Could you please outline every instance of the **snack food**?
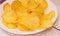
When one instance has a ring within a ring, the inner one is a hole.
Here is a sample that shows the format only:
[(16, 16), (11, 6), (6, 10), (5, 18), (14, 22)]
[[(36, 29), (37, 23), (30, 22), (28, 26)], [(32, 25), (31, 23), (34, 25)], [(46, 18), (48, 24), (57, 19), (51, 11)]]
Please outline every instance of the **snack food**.
[[(9, 12), (11, 9), (10, 4), (7, 2), (3, 7), (4, 12)], [(9, 9), (8, 10), (8, 8), (9, 8)]]
[(25, 32), (29, 31), (33, 31), (32, 30), (24, 25), (20, 24), (17, 24), (17, 28), (22, 31), (27, 31)]
[(32, 16), (34, 15), (31, 16), (27, 16), (23, 17), (17, 21), (18, 23), (24, 25), (30, 29), (32, 30), (36, 30), (40, 25), (40, 21), (38, 17), (36, 16)]
[(48, 6), (48, 2), (47, 4), (46, 0), (34, 0), (39, 3), (40, 3), (40, 4), (45, 11)]
[[(19, 30), (21, 30), (21, 31), (34, 31), (34, 30), (38, 30), (39, 29), (49, 28), (53, 26), (52, 19), (55, 17), (55, 13), (54, 10), (47, 14), (45, 14), (46, 7), (47, 8), (48, 4), (47, 3), (46, 0), (16, 0), (12, 2), (12, 4), (11, 5), (9, 3), (7, 3), (3, 7), (4, 12), (2, 16), (2, 20), (3, 20), (3, 22), (6, 27), (8, 27), (9, 29), (15, 29), (15, 28), (18, 28)], [(7, 8), (8, 10), (6, 10)], [(9, 25), (11, 25), (9, 26)], [(11, 27), (10, 27), (11, 26)]]
[(42, 17), (42, 19), (51, 20), (55, 17), (55, 11), (54, 10), (50, 11), (48, 14), (44, 14)]
[(47, 28), (49, 27), (49, 28), (53, 26), (53, 24), (51, 20), (43, 20), (42, 19), (41, 24), (39, 29), (40, 29), (44, 28), (42, 29)]

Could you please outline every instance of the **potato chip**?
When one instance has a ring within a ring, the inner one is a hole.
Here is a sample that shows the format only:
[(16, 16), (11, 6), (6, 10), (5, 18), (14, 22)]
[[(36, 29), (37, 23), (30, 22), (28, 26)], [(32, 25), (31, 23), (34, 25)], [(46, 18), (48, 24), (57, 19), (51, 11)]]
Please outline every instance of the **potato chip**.
[(38, 5), (39, 4), (34, 1), (36, 0), (29, 0), (28, 4), (28, 8), (31, 10), (34, 10)]
[[(19, 11), (16, 12), (18, 18), (20, 18), (20, 17), (28, 15), (27, 10), (27, 9), (23, 7), (19, 7)], [(23, 11), (22, 12), (22, 10), (23, 10)]]
[(28, 5), (29, 0), (18, 0), (16, 1), (20, 1), (24, 7), (27, 7), (27, 3)]
[(9, 3), (5, 3), (3, 7), (3, 9), (5, 13), (10, 11), (11, 8)]
[(40, 4), (45, 11), (48, 6), (48, 4), (46, 0), (34, 0), (39, 3), (40, 3)]
[(24, 31), (31, 31), (39, 29), (48, 28), (52, 27), (53, 25), (52, 21), (50, 21), (54, 18), (55, 14), (54, 11), (49, 12), (51, 13), (45, 14), (44, 13), (44, 12), (46, 9), (48, 5), (46, 1), (47, 0), (17, 0), (13, 1), (11, 5), (8, 3), (6, 3), (3, 7), (4, 12), (2, 16), (2, 19), (5, 24), (4, 24), (7, 28), (12, 29), (16, 28), (16, 26), (19, 30)]
[(42, 16), (44, 13), (44, 11), (41, 5), (39, 5), (36, 9), (35, 7), (35, 12), (39, 15), (37, 16)]
[(19, 7), (21, 6), (21, 2), (19, 1), (13, 1), (11, 5), (11, 8), (14, 12), (19, 11)]
[(47, 14), (44, 14), (42, 17), (42, 19), (51, 20), (55, 17), (55, 11), (51, 10), (53, 11), (51, 11)]
[(38, 28), (40, 24), (40, 21), (38, 17), (36, 16), (32, 16), (34, 15), (30, 16), (27, 16), (23, 17), (19, 20), (17, 22), (22, 24), (26, 26), (32, 30), (34, 30)]
[(50, 11), (50, 12), (47, 17), (49, 16), (49, 19), (52, 20), (55, 16), (55, 11), (54, 10)]
[(15, 29), (16, 28), (16, 24), (8, 23), (7, 24), (4, 20), (4, 25), (9, 29)]
[(22, 31), (33, 31), (27, 27), (26, 26), (21, 24), (17, 24), (17, 28)]
[(16, 24), (17, 23), (8, 23), (6, 20), (2, 19), (3, 25), (4, 25), (9, 29), (15, 29), (17, 27)]
[(16, 14), (12, 11), (11, 11), (7, 13), (5, 13), (2, 15), (2, 19), (8, 23), (12, 23), (13, 22), (14, 23), (15, 22), (17, 18)]
[(53, 24), (51, 20), (41, 20), (41, 22), (40, 29), (49, 28), (53, 26)]
[[(20, 14), (22, 14), (27, 12), (27, 8), (24, 7), (24, 6), (21, 5), (20, 1), (15, 1), (13, 2), (11, 7), (12, 7), (12, 10), (14, 10), (14, 12), (16, 12), (17, 15), (20, 16)], [(17, 6), (15, 6), (15, 2)], [(19, 3), (18, 2), (19, 2)], [(18, 4), (18, 5), (17, 5)], [(15, 6), (15, 7), (14, 6)]]

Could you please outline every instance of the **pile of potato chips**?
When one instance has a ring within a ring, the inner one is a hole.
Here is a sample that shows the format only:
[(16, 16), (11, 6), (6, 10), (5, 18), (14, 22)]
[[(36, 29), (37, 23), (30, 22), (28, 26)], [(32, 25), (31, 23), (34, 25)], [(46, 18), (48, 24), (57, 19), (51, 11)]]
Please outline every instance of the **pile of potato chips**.
[(5, 3), (3, 7), (4, 12), (2, 16), (2, 20), (5, 26), (10, 29), (16, 29), (17, 28), (22, 31), (32, 31), (40, 29), (49, 28), (53, 26), (52, 19), (54, 18), (55, 14), (55, 13), (52, 9), (52, 11), (49, 12), (51, 13), (45, 14), (46, 7), (47, 9), (48, 5), (48, 2), (47, 4), (46, 0), (14, 0), (10, 5), (9, 2)]

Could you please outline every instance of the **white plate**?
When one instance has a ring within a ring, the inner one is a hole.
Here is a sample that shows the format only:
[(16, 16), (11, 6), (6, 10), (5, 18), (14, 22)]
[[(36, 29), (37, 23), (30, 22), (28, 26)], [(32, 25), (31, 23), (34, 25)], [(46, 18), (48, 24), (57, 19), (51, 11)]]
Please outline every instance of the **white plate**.
[[(1, 16), (3, 12), (2, 7), (4, 3), (9, 2), (11, 3), (11, 1), (9, 0), (5, 2), (1, 5), (0, 6), (0, 27), (6, 31), (11, 33), (18, 34), (25, 34), (23, 35), (30, 34), (34, 34), (40, 32), (41, 32), (47, 29), (48, 28), (43, 29), (30, 32), (23, 32), (17, 29), (18, 28), (14, 29), (9, 29), (3, 25)], [(48, 7), (46, 11), (44, 12), (49, 13), (49, 11), (54, 10), (55, 12), (55, 16), (53, 20), (52, 19), (53, 24), (55, 22), (57, 18), (57, 14), (58, 12), (56, 6), (52, 1), (48, 0), (47, 0), (48, 4)]]

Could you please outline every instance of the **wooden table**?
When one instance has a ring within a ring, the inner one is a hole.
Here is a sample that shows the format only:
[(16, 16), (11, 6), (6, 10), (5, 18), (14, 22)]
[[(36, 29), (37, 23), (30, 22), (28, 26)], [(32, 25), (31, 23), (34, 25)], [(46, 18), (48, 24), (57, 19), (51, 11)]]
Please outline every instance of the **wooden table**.
[[(50, 28), (50, 29), (43, 31), (43, 32), (31, 35), (17, 35), (9, 33), (1, 29), (0, 30), (0, 36), (60, 36), (60, 31), (57, 30), (53, 28)], [(54, 26), (58, 28), (59, 30), (60, 28), (60, 0), (52, 0), (56, 5), (58, 9), (58, 17), (56, 22)]]

